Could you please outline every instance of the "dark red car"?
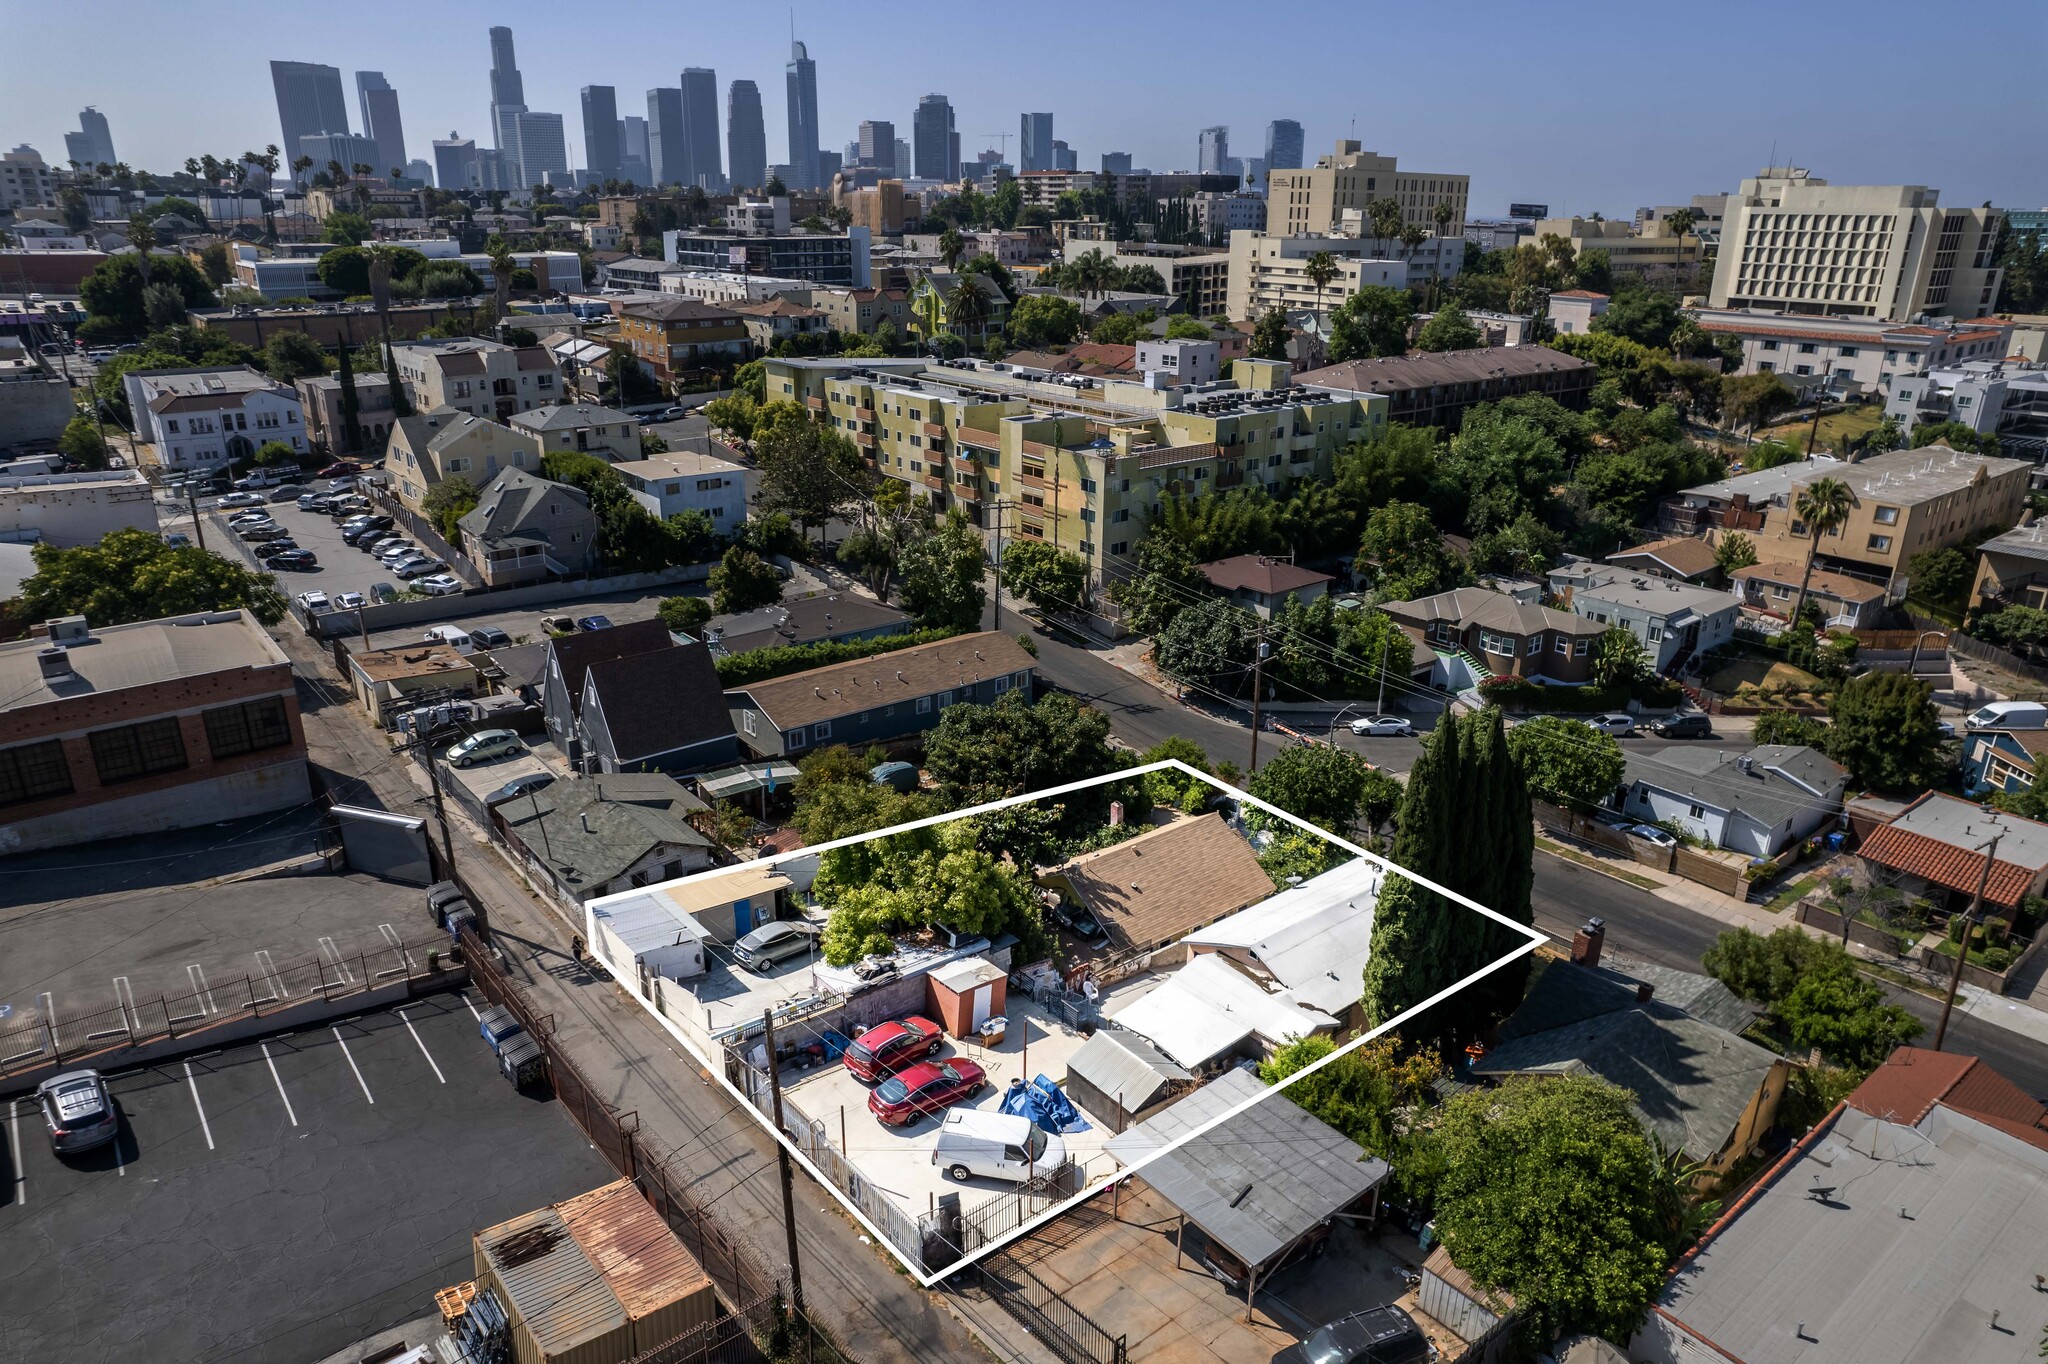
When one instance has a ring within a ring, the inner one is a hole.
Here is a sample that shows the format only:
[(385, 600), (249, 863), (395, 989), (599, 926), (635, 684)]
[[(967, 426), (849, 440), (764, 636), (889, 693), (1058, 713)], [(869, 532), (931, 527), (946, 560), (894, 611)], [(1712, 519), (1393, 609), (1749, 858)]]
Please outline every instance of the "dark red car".
[(843, 1058), (847, 1069), (864, 1082), (875, 1083), (919, 1059), (935, 1055), (944, 1043), (939, 1024), (920, 1016), (880, 1024), (865, 1031), (847, 1047)]
[(332, 478), (355, 474), (360, 471), (360, 467), (356, 462), (343, 460), (329, 465), (319, 470), (315, 476), (322, 478)]
[(921, 1061), (882, 1081), (871, 1094), (868, 1104), (871, 1112), (886, 1126), (903, 1126), (926, 1114), (932, 1114), (977, 1095), (986, 1084), (985, 1072), (978, 1063), (956, 1058), (942, 1063)]

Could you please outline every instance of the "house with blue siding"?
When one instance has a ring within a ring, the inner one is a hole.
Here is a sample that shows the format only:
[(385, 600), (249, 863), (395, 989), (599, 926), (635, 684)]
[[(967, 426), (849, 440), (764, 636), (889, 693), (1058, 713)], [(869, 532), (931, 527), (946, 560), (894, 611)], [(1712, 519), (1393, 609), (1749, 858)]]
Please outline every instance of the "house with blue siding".
[(1994, 730), (1969, 732), (1964, 738), (1960, 763), (1964, 789), (1972, 795), (2029, 790), (2034, 785), (2038, 760), (2048, 749), (2048, 730)]

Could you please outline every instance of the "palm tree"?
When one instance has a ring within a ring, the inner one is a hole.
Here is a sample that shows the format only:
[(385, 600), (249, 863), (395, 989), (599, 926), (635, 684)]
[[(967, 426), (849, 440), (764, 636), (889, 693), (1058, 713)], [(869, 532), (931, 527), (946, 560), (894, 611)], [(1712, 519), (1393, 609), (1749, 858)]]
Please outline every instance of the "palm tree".
[(371, 167), (364, 163), (354, 163), (351, 168), (353, 178), (354, 194), (359, 212), (365, 207), (369, 198), (368, 180), (371, 174)]
[(1677, 209), (1664, 216), (1663, 223), (1667, 230), (1675, 237), (1682, 237), (1689, 233), (1696, 223), (1698, 216), (1694, 209), (1688, 207)]
[(1328, 285), (1338, 277), (1340, 269), (1334, 256), (1326, 250), (1320, 250), (1308, 256), (1303, 267), (1303, 274), (1316, 288), (1317, 312), (1327, 320), (1327, 313), (1323, 306), (1323, 295)]
[(986, 339), (986, 324), (989, 312), (988, 302), (978, 286), (974, 274), (961, 274), (946, 294), (947, 327), (957, 333), (964, 332), (969, 325), (976, 327), (978, 336)]
[[(1451, 203), (1447, 200), (1439, 200), (1434, 207), (1432, 215), (1438, 237), (1450, 236), (1449, 228), (1457, 216)], [(1438, 305), (1438, 296), (1440, 285), (1440, 269), (1442, 261), (1442, 249), (1440, 244), (1433, 256), (1431, 276), (1431, 306), (1433, 311)]]
[(501, 321), (508, 315), (513, 274), (516, 268), (515, 260), (510, 248), (502, 236), (494, 234), (486, 244), (494, 277), (495, 302), (497, 317)]
[(1795, 516), (1805, 525), (1810, 541), (1799, 593), (1791, 619), (1796, 628), (1806, 603), (1813, 567), (1822, 535), (1837, 530), (1845, 523), (1854, 504), (1853, 492), (1843, 480), (1824, 476), (1804, 486), (1794, 498)]
[(1374, 236), (1383, 250), (1399, 235), (1403, 222), (1402, 210), (1398, 201), (1392, 198), (1379, 198), (1371, 201), (1367, 207), (1367, 214)]
[(966, 252), (966, 243), (956, 227), (948, 226), (940, 235), (938, 242), (938, 250), (942, 263), (948, 271), (956, 271)]

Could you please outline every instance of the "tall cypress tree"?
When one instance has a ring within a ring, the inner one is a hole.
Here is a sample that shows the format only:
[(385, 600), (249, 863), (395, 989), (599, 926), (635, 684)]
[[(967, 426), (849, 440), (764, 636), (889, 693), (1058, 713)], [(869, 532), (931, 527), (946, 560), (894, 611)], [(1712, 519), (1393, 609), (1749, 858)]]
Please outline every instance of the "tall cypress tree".
[(349, 345), (344, 341), (340, 346), (339, 386), (340, 390), (339, 407), (345, 445), (344, 453), (352, 455), (361, 449), (360, 408)]
[(413, 408), (400, 381), (395, 362), (395, 349), (387, 342), (385, 346), (386, 375), (392, 402), (394, 419), (403, 418), (413, 415)]

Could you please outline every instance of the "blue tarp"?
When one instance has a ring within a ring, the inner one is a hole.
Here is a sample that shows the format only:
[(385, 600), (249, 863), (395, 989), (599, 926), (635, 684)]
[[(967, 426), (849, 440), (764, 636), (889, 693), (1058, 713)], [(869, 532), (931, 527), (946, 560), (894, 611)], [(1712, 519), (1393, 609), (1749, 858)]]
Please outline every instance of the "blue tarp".
[(1020, 1080), (1012, 1082), (999, 1109), (1006, 1114), (1027, 1116), (1036, 1125), (1048, 1132), (1061, 1135), (1091, 1130), (1091, 1125), (1085, 1120), (1060, 1088), (1041, 1073), (1028, 1086)]
[(821, 1036), (825, 1049), (825, 1059), (829, 1062), (839, 1060), (850, 1043), (850, 1039), (835, 1030), (828, 1030)]

